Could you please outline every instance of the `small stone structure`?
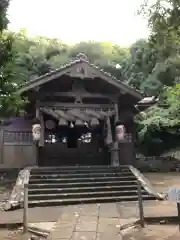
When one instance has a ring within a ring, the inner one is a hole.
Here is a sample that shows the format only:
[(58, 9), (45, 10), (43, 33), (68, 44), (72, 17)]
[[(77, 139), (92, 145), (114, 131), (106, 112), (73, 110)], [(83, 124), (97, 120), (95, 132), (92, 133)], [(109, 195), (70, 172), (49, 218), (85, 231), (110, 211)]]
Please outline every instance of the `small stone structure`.
[(10, 196), (9, 200), (5, 203), (4, 208), (5, 210), (9, 210), (20, 205), (22, 202), (23, 204), (24, 190), (24, 185), (29, 183), (30, 172), (32, 168), (33, 167), (27, 167), (19, 172), (17, 180)]

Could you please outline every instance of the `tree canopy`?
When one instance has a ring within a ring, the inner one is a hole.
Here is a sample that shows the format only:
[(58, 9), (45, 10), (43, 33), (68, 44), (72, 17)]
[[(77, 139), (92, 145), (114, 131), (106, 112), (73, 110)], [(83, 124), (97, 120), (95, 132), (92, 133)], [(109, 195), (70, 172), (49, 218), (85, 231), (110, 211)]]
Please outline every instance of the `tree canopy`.
[[(140, 14), (144, 14), (148, 20), (150, 31), (150, 36), (148, 41), (148, 45), (155, 53), (155, 63), (150, 76), (150, 84), (152, 84), (152, 80), (158, 80), (160, 83), (158, 92), (159, 102), (155, 105), (137, 116), (136, 119), (138, 125), (140, 145), (144, 144), (146, 153), (151, 152), (152, 154), (157, 153), (162, 153), (165, 149), (169, 149), (179, 144), (179, 131), (180, 123), (179, 119), (180, 83), (180, 53), (179, 49), (180, 43), (180, 2), (177, 0), (156, 0), (154, 4), (151, 4), (150, 1), (146, 1), (141, 7)], [(150, 144), (155, 151), (148, 147)], [(155, 145), (157, 146), (158, 150), (156, 149)]]

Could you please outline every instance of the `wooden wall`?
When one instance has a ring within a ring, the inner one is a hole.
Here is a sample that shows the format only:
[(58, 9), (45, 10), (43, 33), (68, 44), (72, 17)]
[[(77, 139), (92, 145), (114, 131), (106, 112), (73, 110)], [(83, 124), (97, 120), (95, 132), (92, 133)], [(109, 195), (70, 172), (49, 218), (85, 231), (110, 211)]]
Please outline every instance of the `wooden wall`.
[(32, 141), (32, 133), (29, 131), (21, 131), (8, 130), (2, 127), (1, 126), (0, 133), (0, 168), (22, 168), (28, 166), (36, 165), (36, 152), (35, 147)]

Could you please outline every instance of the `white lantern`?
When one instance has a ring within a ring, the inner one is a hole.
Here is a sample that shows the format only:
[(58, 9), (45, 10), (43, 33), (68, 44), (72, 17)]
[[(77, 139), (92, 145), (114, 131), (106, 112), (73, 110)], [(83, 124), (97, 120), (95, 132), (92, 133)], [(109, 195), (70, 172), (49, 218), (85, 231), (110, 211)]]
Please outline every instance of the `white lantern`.
[(116, 137), (117, 141), (121, 141), (125, 139), (125, 129), (124, 125), (120, 125), (116, 126)]
[(32, 132), (33, 140), (35, 141), (39, 141), (40, 140), (41, 130), (41, 125), (39, 124), (33, 124), (32, 127)]

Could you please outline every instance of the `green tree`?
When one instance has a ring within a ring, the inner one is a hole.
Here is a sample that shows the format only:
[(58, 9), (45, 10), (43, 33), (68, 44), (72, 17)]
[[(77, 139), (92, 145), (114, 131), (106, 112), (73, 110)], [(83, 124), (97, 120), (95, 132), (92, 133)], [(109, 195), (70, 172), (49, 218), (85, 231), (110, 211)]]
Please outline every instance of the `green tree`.
[(22, 80), (22, 74), (18, 66), (15, 61), (16, 57), (16, 53), (13, 48), (14, 36), (15, 35), (5, 32), (5, 30), (8, 22), (6, 12), (8, 7), (9, 1), (1, 1), (0, 6), (0, 32), (1, 30), (0, 37), (0, 57), (1, 55), (0, 62), (0, 116), (3, 117), (13, 115), (18, 113), (18, 112), (24, 104), (25, 102), (18, 94), (14, 94), (18, 86), (18, 81), (19, 83), (21, 78)]
[[(139, 146), (144, 144), (146, 151), (150, 144), (154, 147), (157, 145), (157, 140), (158, 140), (162, 147), (157, 150), (162, 151), (169, 148), (174, 147), (179, 144), (180, 132), (179, 133), (180, 123), (180, 103), (179, 105), (180, 97), (180, 84), (176, 84), (175, 86), (171, 87), (166, 87), (161, 95), (159, 103), (149, 108), (145, 111), (136, 116), (137, 129), (139, 137)], [(156, 140), (154, 144), (153, 140)], [(152, 154), (152, 150), (148, 149), (150, 150)]]

